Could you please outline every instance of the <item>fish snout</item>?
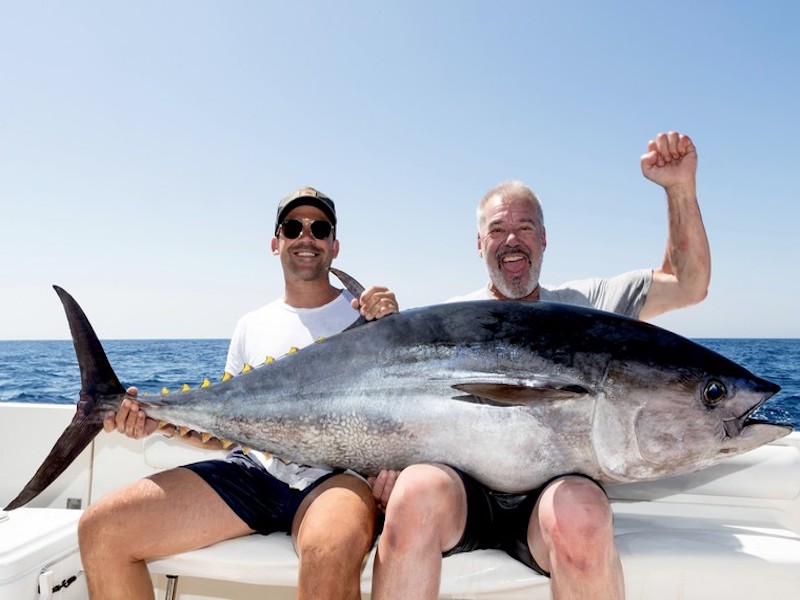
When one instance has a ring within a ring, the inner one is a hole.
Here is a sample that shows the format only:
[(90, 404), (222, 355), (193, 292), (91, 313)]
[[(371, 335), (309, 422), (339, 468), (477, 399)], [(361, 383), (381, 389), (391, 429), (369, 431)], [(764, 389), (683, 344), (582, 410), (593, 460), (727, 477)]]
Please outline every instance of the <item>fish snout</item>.
[(779, 392), (781, 389), (780, 385), (774, 383), (765, 379), (761, 379), (759, 382), (761, 385), (759, 390), (763, 395), (763, 401), (765, 401)]

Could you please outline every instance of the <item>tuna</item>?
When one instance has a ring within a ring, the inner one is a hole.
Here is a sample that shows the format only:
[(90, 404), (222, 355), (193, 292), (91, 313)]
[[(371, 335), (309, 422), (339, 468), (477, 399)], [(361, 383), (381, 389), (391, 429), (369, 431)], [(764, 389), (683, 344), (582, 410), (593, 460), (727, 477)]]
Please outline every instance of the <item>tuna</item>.
[[(368, 323), (359, 323), (337, 335), (226, 381), (180, 393), (139, 399), (148, 416), (305, 464), (349, 468), (369, 476), (384, 468), (399, 470), (412, 463), (435, 461), (455, 466), (497, 491), (513, 493), (531, 490), (560, 474), (582, 473), (604, 483), (651, 480), (694, 471), (788, 435), (792, 427), (751, 419), (752, 412), (781, 389), (734, 362), (690, 340), (653, 325), (606, 312), (555, 303), (476, 301), (429, 306), (405, 311)], [(104, 414), (118, 407), (126, 395), (83, 311), (65, 290), (55, 287), (67, 314), (80, 368), (82, 387), (75, 416), (35, 475), (6, 511), (26, 504), (48, 486), (101, 431)]]

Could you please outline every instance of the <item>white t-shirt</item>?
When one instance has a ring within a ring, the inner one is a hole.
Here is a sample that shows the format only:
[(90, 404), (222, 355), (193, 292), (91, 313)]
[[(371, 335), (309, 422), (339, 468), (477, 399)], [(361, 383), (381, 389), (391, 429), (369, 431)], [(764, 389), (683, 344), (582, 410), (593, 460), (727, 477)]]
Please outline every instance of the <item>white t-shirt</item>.
[[(637, 318), (645, 301), (652, 282), (652, 269), (642, 269), (605, 279), (599, 278), (580, 280), (565, 283), (556, 287), (542, 285), (540, 289), (540, 301), (559, 302), (603, 310)], [(447, 302), (494, 299), (486, 285), (480, 289), (466, 295), (453, 298)]]
[[(338, 297), (327, 304), (317, 308), (297, 308), (287, 305), (281, 298), (244, 315), (236, 324), (229, 348), (225, 371), (234, 375), (241, 373), (245, 363), (255, 368), (264, 364), (268, 357), (277, 360), (284, 356), (293, 348), (300, 349), (322, 338), (326, 338), (341, 332), (358, 319), (359, 313), (349, 304), (354, 297), (344, 289)], [(251, 451), (251, 455), (264, 465), (268, 472), (291, 487), (301, 490), (331, 471), (329, 470), (292, 463), (257, 451)]]

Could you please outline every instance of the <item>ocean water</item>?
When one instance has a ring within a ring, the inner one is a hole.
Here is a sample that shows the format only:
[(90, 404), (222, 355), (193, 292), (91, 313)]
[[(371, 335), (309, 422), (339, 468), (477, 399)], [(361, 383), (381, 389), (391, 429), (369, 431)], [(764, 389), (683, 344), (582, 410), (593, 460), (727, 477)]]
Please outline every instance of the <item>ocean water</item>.
[[(223, 339), (202, 340), (112, 340), (102, 342), (109, 360), (124, 385), (136, 385), (142, 393), (159, 394), (163, 387), (176, 391), (185, 383), (195, 388), (206, 377), (213, 381), (219, 380), (223, 373), (228, 341)], [(80, 377), (71, 341), (0, 341), (0, 402), (76, 403), (80, 388)], [(791, 424), (800, 431), (800, 339), (697, 339), (699, 343), (737, 362), (756, 374), (781, 385), (781, 391), (760, 408), (756, 417)]]

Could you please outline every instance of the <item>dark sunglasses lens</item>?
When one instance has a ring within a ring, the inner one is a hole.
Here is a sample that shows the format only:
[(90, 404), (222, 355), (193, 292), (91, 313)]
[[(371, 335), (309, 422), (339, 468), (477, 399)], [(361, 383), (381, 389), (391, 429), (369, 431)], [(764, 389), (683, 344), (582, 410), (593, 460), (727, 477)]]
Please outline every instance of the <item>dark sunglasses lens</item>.
[(330, 234), (332, 230), (332, 224), (326, 221), (313, 221), (310, 226), (311, 232), (314, 237), (319, 240), (323, 240), (327, 239)]
[(303, 229), (303, 223), (298, 220), (287, 220), (282, 223), (281, 229), (285, 238), (290, 239), (294, 239), (298, 238), (301, 234)]

